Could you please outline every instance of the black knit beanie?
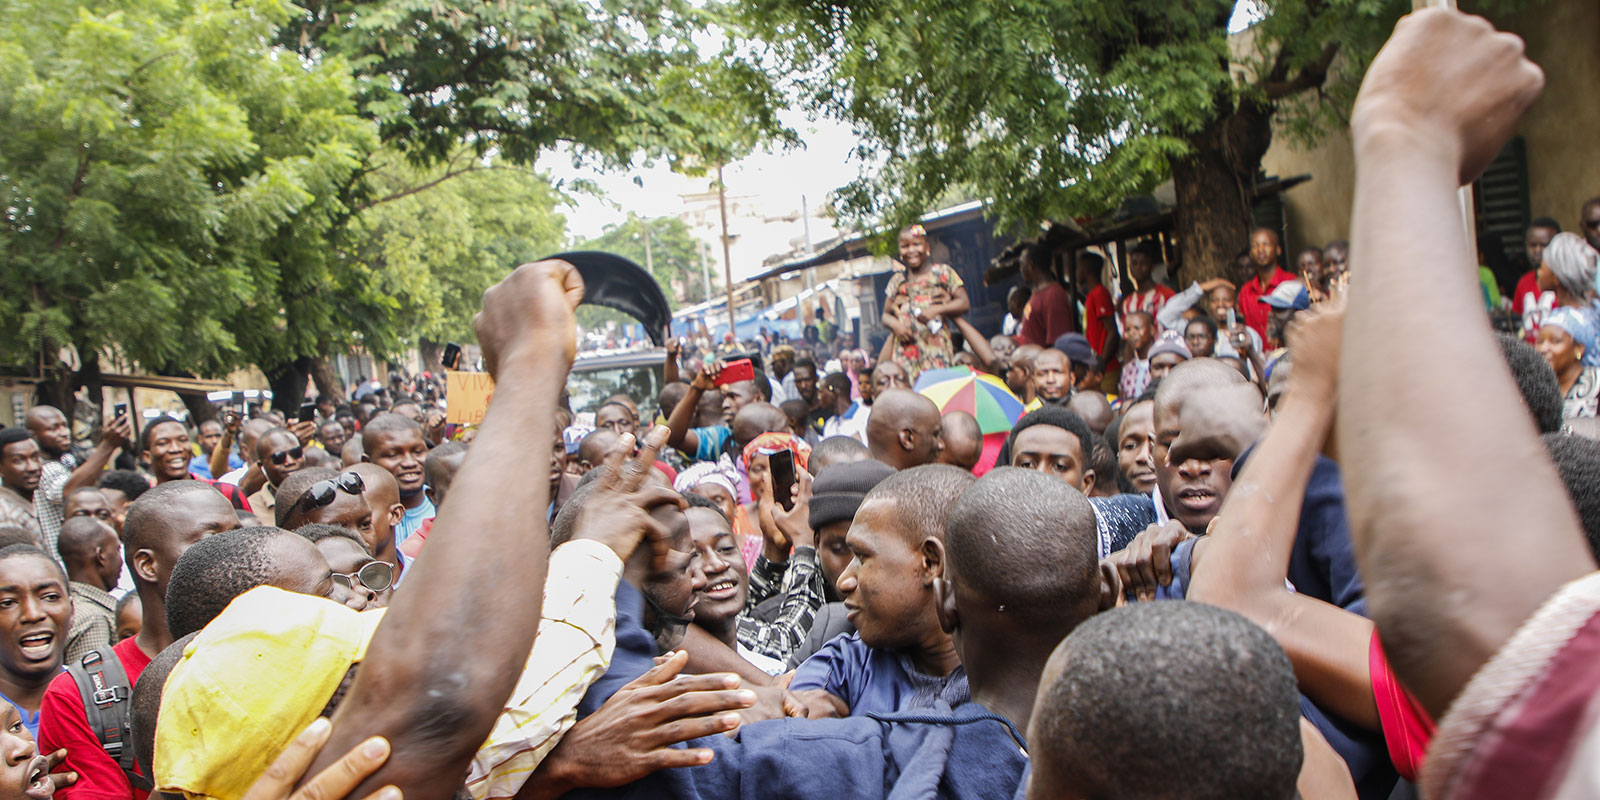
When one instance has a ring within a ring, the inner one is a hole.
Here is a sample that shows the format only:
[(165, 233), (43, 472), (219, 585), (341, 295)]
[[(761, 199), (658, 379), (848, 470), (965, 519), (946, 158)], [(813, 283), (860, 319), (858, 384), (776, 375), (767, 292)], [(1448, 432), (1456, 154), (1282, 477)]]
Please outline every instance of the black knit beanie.
[(866, 494), (880, 482), (896, 472), (892, 467), (874, 460), (866, 460), (831, 466), (812, 484), (812, 495), (809, 512), (809, 522), (814, 530), (836, 522), (852, 520)]

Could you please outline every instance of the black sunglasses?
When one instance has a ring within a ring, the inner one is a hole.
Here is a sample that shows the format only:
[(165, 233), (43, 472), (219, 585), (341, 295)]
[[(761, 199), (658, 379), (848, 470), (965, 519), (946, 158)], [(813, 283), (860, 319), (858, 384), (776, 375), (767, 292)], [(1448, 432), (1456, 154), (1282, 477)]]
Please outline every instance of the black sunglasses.
[(352, 472), (342, 474), (336, 478), (322, 481), (311, 485), (301, 497), (298, 504), (300, 509), (307, 512), (330, 505), (336, 498), (338, 490), (353, 495), (361, 495), (364, 491), (364, 483), (359, 474)]
[(363, 587), (375, 593), (384, 591), (389, 588), (393, 580), (393, 565), (380, 561), (373, 561), (366, 564), (354, 573), (347, 574), (333, 573), (332, 578), (335, 583), (353, 589), (353, 583), (358, 583)]
[(270, 457), (273, 464), (281, 466), (287, 462), (290, 458), (297, 459), (303, 458), (304, 452), (303, 446), (297, 446), (291, 449), (272, 453)]

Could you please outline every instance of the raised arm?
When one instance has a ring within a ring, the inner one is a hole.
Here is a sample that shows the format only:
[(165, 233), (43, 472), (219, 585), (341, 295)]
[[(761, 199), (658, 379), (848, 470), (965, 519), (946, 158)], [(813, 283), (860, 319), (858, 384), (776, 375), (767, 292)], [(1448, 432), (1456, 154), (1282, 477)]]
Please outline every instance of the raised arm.
[(458, 501), (444, 507), (430, 535), (429, 556), (412, 566), (374, 635), (350, 692), (333, 717), (333, 734), (310, 772), (317, 773), (368, 736), (384, 736), (397, 755), (352, 793), (357, 798), (391, 783), (411, 797), (448, 797), (459, 787), (473, 754), (483, 742), (523, 668), (539, 622), (548, 551), (545, 512), (550, 500), (547, 482), (525, 480), (530, 454), (545, 451), (553, 437), (558, 396), (575, 353), (573, 310), (584, 292), (577, 270), (565, 262), (547, 261), (524, 265), (484, 294), (484, 306), (474, 325), (497, 390), (480, 434), (453, 484)]
[(665, 359), (663, 365), (663, 377), (664, 385), (669, 385), (680, 380), (680, 367), (679, 360), (681, 355), (682, 343), (681, 339), (671, 336), (670, 326), (666, 332)]
[(134, 436), (132, 422), (125, 416), (115, 418), (103, 424), (101, 438), (89, 455), (71, 474), (62, 488), (62, 498), (79, 488), (94, 486), (119, 448), (123, 448)]
[(981, 364), (993, 374), (1001, 374), (1002, 367), (996, 355), (985, 337), (963, 316), (957, 316), (949, 319), (960, 332)]
[(223, 433), (212, 453), (208, 454), (208, 463), (213, 479), (219, 479), (228, 472), (228, 455), (239, 434), (242, 423), (242, 417), (238, 412), (231, 409), (223, 409)]
[(1484, 315), (1475, 264), (1455, 191), (1489, 164), (1543, 86), (1542, 72), (1524, 57), (1520, 39), (1495, 32), (1486, 21), (1451, 11), (1426, 10), (1403, 18), (1365, 76), (1352, 118), (1356, 167), (1349, 310), (1342, 357), (1339, 436), (1355, 547), (1375, 621), (1396, 672), (1437, 719), (1480, 666), (1552, 592), (1595, 568), (1574, 512), (1520, 399)]
[(722, 369), (720, 361), (711, 368), (704, 369), (697, 373), (689, 385), (689, 389), (670, 414), (667, 421), (669, 432), (666, 445), (690, 454), (697, 453), (699, 446), (699, 439), (692, 429), (692, 424), (700, 401), (705, 391), (714, 387), (715, 376)]
[[(1296, 361), (1276, 422), (1257, 446), (1231, 489), (1209, 536), (1196, 545), (1188, 598), (1237, 611), (1270, 632), (1289, 655), (1304, 692), (1317, 702), (1340, 716), (1377, 731), (1381, 729), (1368, 666), (1373, 622), (1333, 605), (1287, 590), (1284, 584), (1298, 530), (1304, 492), (1333, 423), (1334, 406), (1326, 400), (1337, 392), (1338, 342), (1345, 310), (1335, 300), (1318, 311), (1303, 313), (1289, 334)], [(1206, 429), (1193, 427), (1186, 421), (1217, 419), (1218, 415), (1206, 413), (1204, 392), (1180, 411), (1186, 430), (1172, 446), (1175, 460), (1192, 444), (1183, 436)], [(1257, 402), (1258, 395), (1249, 389), (1249, 402)]]

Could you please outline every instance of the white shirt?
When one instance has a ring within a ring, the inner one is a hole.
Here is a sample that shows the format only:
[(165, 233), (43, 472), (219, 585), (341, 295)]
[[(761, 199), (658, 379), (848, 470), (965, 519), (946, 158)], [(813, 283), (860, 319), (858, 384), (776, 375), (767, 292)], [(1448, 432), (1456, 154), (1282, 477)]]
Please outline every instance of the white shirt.
[(858, 401), (853, 403), (846, 411), (827, 420), (824, 425), (823, 432), (824, 439), (836, 436), (851, 436), (866, 445), (866, 432), (869, 409)]

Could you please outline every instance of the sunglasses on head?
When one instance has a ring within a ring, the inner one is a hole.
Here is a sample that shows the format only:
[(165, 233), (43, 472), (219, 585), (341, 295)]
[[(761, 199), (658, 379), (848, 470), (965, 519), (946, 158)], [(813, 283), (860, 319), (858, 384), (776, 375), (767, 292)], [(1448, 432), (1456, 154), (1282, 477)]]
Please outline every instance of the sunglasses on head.
[(291, 449), (272, 453), (270, 457), (273, 464), (280, 466), (284, 464), (290, 459), (299, 459), (303, 458), (304, 450), (303, 446), (297, 446)]
[(364, 491), (364, 484), (359, 474), (350, 471), (332, 479), (321, 481), (310, 486), (302, 496), (299, 502), (300, 509), (307, 512), (330, 505), (336, 498), (339, 491), (354, 495), (361, 495)]
[(373, 561), (366, 564), (354, 573), (345, 574), (339, 573), (333, 573), (332, 578), (335, 583), (350, 588), (357, 584), (375, 593), (382, 592), (389, 588), (393, 580), (393, 565), (380, 561)]

